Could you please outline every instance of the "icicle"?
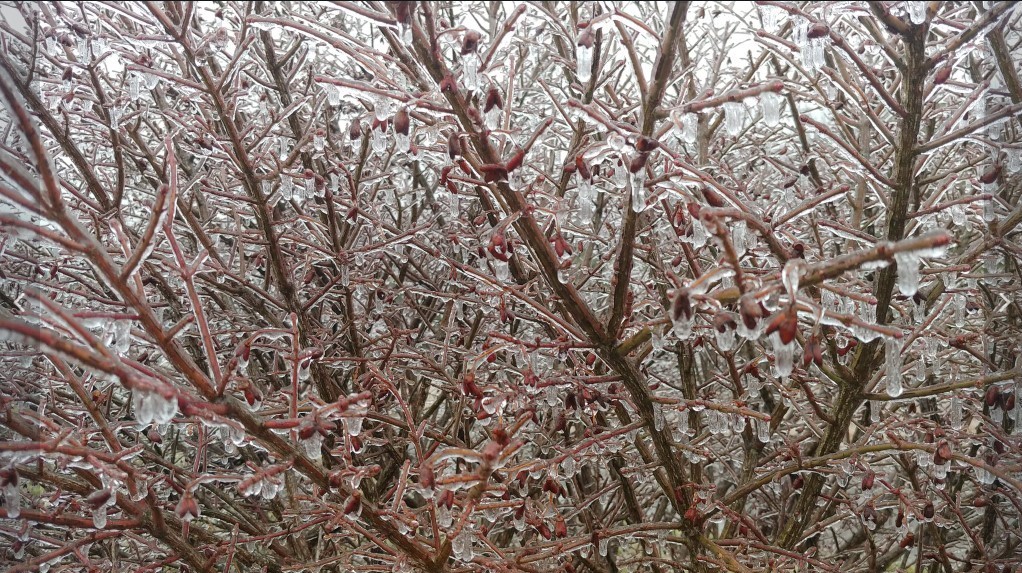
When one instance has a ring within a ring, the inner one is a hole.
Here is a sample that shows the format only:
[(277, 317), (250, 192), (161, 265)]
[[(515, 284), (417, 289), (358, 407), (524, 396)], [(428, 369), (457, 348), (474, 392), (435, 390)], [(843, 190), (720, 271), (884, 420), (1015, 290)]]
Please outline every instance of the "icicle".
[(920, 277), (920, 258), (917, 253), (909, 252), (900, 252), (895, 254), (895, 260), (897, 264), (897, 285), (899, 290), (902, 295), (911, 297), (915, 295), (919, 287)]
[(925, 361), (921, 359), (916, 359), (915, 377), (918, 382), (924, 382), (927, 376), (927, 370), (926, 366)]
[(338, 107), (341, 102), (341, 91), (338, 86), (331, 84), (327, 84), (324, 88), (326, 92), (328, 103), (331, 107)]
[(950, 409), (950, 425), (953, 430), (960, 431), (964, 425), (964, 411), (962, 399), (957, 394), (951, 398)]
[(696, 142), (698, 129), (698, 115), (694, 113), (687, 113), (682, 116), (681, 123), (681, 138), (683, 142), (691, 144)]
[(901, 349), (901, 344), (896, 338), (890, 337), (885, 340), (885, 356), (887, 387), (887, 394), (893, 398), (900, 396), (903, 391), (901, 366), (902, 368)]
[(584, 83), (589, 81), (592, 75), (593, 59), (594, 50), (593, 46), (586, 46), (581, 44), (576, 47), (577, 74), (579, 81)]
[(21, 508), (20, 495), (20, 490), (17, 483), (8, 483), (4, 488), (5, 509), (6, 509), (8, 519), (15, 519), (19, 517)]
[(598, 549), (600, 556), (607, 557), (609, 546), (609, 539), (606, 537), (600, 537), (598, 544)]
[(925, 22), (926, 18), (927, 7), (926, 6), (927, 2), (919, 1), (906, 1), (910, 22), (916, 25), (922, 24)]
[[(994, 198), (982, 200), (983, 213), (982, 211), (983, 220), (988, 223), (993, 222), (996, 218), (996, 202)], [(996, 194), (996, 187), (992, 186), (992, 189), (984, 189), (985, 193)]]
[(642, 212), (647, 206), (647, 191), (645, 186), (646, 178), (645, 168), (641, 168), (637, 171), (630, 174), (629, 181), (631, 192), (631, 209), (635, 212)]
[(725, 328), (723, 332), (719, 330), (715, 329), (715, 336), (718, 347), (723, 351), (728, 352), (734, 348), (735, 338), (735, 330), (730, 328)]
[(780, 120), (781, 106), (784, 99), (779, 93), (768, 91), (760, 95), (760, 101), (762, 108), (763, 119), (766, 126), (771, 127), (778, 125)]
[(691, 241), (693, 248), (698, 249), (702, 248), (706, 243), (708, 239), (708, 235), (705, 226), (697, 219), (693, 219), (692, 224), (692, 234)]
[(371, 142), (371, 146), (374, 152), (378, 153), (383, 152), (386, 148), (386, 139), (382, 130), (379, 129), (372, 130)]
[(807, 41), (803, 53), (803, 63), (809, 72), (815, 72), (824, 66), (825, 62), (825, 49), (827, 38), (812, 38)]
[(324, 151), (325, 147), (325, 136), (321, 133), (317, 132), (314, 136), (313, 141), (315, 151), (320, 153)]
[(783, 8), (769, 5), (760, 5), (760, 12), (764, 31), (774, 34), (780, 31), (780, 24), (783, 20), (785, 13)]
[(130, 101), (135, 101), (139, 99), (140, 95), (140, 78), (135, 74), (133, 73), (128, 76), (128, 92)]
[(746, 241), (747, 229), (747, 223), (743, 220), (739, 220), (734, 222), (731, 228), (731, 234), (732, 244), (736, 254), (740, 259), (747, 251)]
[(377, 120), (382, 121), (388, 119), (393, 113), (393, 108), (391, 99), (388, 97), (379, 95), (375, 97), (373, 102), (374, 114)]
[(479, 69), (481, 62), (477, 53), (473, 52), (464, 56), (463, 61), (463, 82), (466, 89), (470, 92), (477, 91), (479, 86)]
[(762, 443), (767, 444), (770, 440), (770, 433), (769, 422), (762, 420), (757, 420), (756, 424), (757, 430), (757, 434), (758, 440)]
[(725, 120), (725, 128), (728, 134), (733, 137), (738, 135), (741, 131), (743, 126), (745, 107), (742, 102), (734, 102), (730, 101), (723, 104)]
[(97, 529), (104, 529), (107, 524), (107, 509), (105, 504), (100, 507), (95, 509), (93, 512), (93, 517), (94, 527)]
[(775, 374), (778, 378), (785, 379), (793, 372), (795, 343), (793, 340), (787, 344), (782, 343), (780, 336), (776, 333), (772, 333), (771, 338), (773, 344), (775, 359), (774, 366)]

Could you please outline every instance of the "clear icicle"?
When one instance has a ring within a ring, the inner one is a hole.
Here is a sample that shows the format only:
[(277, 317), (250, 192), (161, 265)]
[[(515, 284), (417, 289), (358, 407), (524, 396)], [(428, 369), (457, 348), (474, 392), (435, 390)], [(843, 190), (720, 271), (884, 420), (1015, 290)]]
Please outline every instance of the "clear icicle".
[(7, 518), (12, 519), (17, 519), (20, 515), (21, 504), (20, 499), (20, 490), (18, 484), (10, 483), (5, 486), (4, 491), (5, 507), (7, 514)]
[(731, 228), (731, 236), (732, 244), (737, 256), (740, 257), (744, 255), (747, 251), (746, 241), (747, 227), (745, 220), (740, 220), (734, 222)]
[(887, 387), (887, 392), (889, 396), (895, 398), (901, 395), (903, 391), (902, 380), (902, 373), (901, 344), (898, 339), (892, 337), (885, 340), (885, 356)]
[(576, 48), (577, 72), (578, 79), (582, 82), (589, 82), (592, 72), (594, 47), (579, 45)]
[(925, 23), (927, 8), (926, 6), (927, 2), (921, 1), (906, 1), (909, 18), (912, 24), (918, 25)]
[(763, 119), (766, 126), (771, 127), (778, 125), (780, 120), (781, 106), (784, 99), (780, 94), (770, 91), (766, 91), (760, 97), (760, 102), (762, 107)]
[(950, 425), (953, 430), (960, 431), (964, 425), (964, 411), (962, 399), (956, 395), (951, 398), (950, 409)]
[(631, 192), (631, 207), (634, 212), (641, 212), (646, 208), (647, 192), (645, 184), (646, 180), (646, 175), (644, 167), (629, 176), (629, 181)]
[(767, 5), (760, 5), (760, 10), (764, 31), (771, 33), (776, 33), (780, 30), (780, 25), (784, 17), (784, 12), (783, 8)]
[(684, 142), (690, 144), (696, 142), (698, 133), (698, 118), (697, 114), (691, 113), (687, 113), (682, 116), (682, 125), (681, 129), (682, 133), (681, 137)]
[(794, 360), (794, 354), (795, 344), (793, 341), (787, 344), (781, 343), (779, 337), (775, 337), (774, 345), (775, 359), (775, 372), (778, 377), (783, 379), (788, 377), (793, 370)]
[(920, 258), (917, 254), (910, 252), (900, 252), (895, 254), (895, 258), (897, 265), (897, 285), (901, 294), (905, 296), (914, 296), (919, 287), (920, 277)]
[(466, 89), (471, 92), (477, 91), (479, 86), (479, 70), (481, 62), (477, 53), (471, 53), (464, 56), (463, 63), (463, 82)]
[(725, 128), (728, 134), (733, 137), (739, 135), (743, 126), (745, 108), (743, 102), (729, 102), (723, 104), (725, 119)]
[(93, 511), (93, 519), (94, 525), (96, 529), (104, 529), (107, 524), (107, 509), (105, 504)]

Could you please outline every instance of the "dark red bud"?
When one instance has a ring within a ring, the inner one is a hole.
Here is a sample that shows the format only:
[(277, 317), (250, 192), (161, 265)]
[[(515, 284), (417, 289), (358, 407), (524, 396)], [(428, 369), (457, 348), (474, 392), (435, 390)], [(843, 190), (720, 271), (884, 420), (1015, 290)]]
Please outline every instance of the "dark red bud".
[(404, 135), (408, 135), (410, 130), (410, 119), (408, 111), (403, 108), (397, 111), (394, 117), (393, 124), (395, 133)]
[(463, 39), (463, 43), (461, 49), (461, 55), (466, 55), (477, 51), (479, 42), (481, 38), (481, 33), (471, 30), (466, 32)]

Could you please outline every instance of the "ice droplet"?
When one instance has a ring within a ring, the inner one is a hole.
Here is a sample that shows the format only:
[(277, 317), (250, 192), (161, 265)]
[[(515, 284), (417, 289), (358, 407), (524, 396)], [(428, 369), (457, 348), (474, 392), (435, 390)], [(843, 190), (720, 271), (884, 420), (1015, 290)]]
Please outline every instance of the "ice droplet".
[(885, 341), (885, 357), (887, 385), (887, 394), (893, 398), (900, 396), (903, 392), (901, 366), (902, 368), (901, 349), (901, 344), (899, 340), (890, 336)]
[(757, 434), (758, 440), (762, 443), (768, 443), (770, 438), (769, 431), (769, 422), (762, 420), (757, 420), (756, 424), (757, 430)]
[(762, 107), (763, 119), (766, 126), (771, 127), (777, 126), (780, 120), (781, 106), (784, 99), (779, 93), (768, 91), (760, 95), (760, 102)]
[(960, 431), (963, 427), (964, 415), (964, 411), (962, 399), (958, 395), (951, 397), (950, 410), (950, 425), (953, 430)]
[(897, 264), (897, 285), (901, 294), (905, 296), (914, 296), (919, 287), (920, 277), (920, 258), (918, 254), (913, 252), (900, 252), (895, 254), (895, 260)]

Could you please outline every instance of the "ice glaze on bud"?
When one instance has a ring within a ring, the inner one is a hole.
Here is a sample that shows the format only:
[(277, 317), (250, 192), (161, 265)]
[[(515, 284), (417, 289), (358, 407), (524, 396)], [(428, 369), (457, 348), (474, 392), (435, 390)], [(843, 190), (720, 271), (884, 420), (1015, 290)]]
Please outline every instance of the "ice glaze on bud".
[(809, 39), (821, 38), (829, 34), (829, 27), (822, 23), (815, 23), (810, 26), (806, 36)]
[(353, 141), (357, 140), (361, 137), (362, 133), (362, 127), (361, 123), (358, 119), (354, 119), (349, 128), (349, 138)]
[(645, 167), (648, 159), (648, 153), (641, 153), (634, 156), (631, 160), (628, 167), (630, 173), (636, 173)]
[(462, 156), (462, 148), (459, 134), (456, 132), (452, 132), (448, 139), (448, 152), (449, 158), (453, 160)]
[(481, 33), (471, 30), (465, 33), (461, 49), (461, 55), (463, 56), (477, 51), (479, 42), (481, 38)]
[(8, 468), (0, 469), (0, 487), (18, 486), (19, 476), (17, 471), (14, 467)]
[(952, 64), (947, 64), (937, 70), (934, 79), (934, 83), (937, 85), (943, 84), (950, 78), (952, 71)]
[(85, 501), (91, 507), (95, 509), (106, 505), (112, 496), (112, 492), (106, 489), (102, 489), (94, 492), (87, 497)]
[(484, 113), (488, 113), (494, 108), (503, 109), (503, 101), (499, 90), (495, 87), (491, 87), (488, 91), (484, 107)]
[(868, 470), (864, 476), (862, 480), (861, 486), (863, 490), (871, 490), (874, 485), (876, 474), (872, 470)]
[(593, 48), (595, 41), (595, 37), (589, 26), (580, 32), (578, 36), (577, 45), (587, 48)]
[(352, 492), (352, 494), (346, 502), (343, 508), (343, 514), (350, 515), (359, 511), (361, 507), (361, 494), (357, 490)]
[(410, 130), (410, 118), (407, 109), (401, 108), (396, 113), (393, 121), (393, 125), (395, 133), (403, 135), (408, 135)]
[(739, 300), (739, 312), (745, 327), (751, 330), (756, 328), (763, 316), (763, 310), (760, 304), (752, 294), (745, 294)]
[(685, 288), (681, 288), (676, 291), (672, 304), (671, 311), (671, 319), (676, 322), (683, 319), (686, 320), (690, 319), (693, 315), (689, 289)]
[(186, 523), (200, 516), (200, 509), (191, 492), (185, 492), (178, 503), (175, 508), (175, 514)]
[(797, 313), (794, 305), (790, 305), (788, 308), (773, 317), (765, 330), (765, 334), (768, 335), (776, 331), (780, 339), (783, 344), (789, 344), (794, 340), (797, 333)]
[(457, 86), (457, 82), (452, 74), (448, 73), (441, 81), (439, 86), (442, 93), (455, 93), (458, 91)]
[(950, 446), (946, 440), (941, 440), (938, 444), (934, 454), (933, 460), (935, 465), (942, 465), (950, 461), (952, 457), (952, 452)]

